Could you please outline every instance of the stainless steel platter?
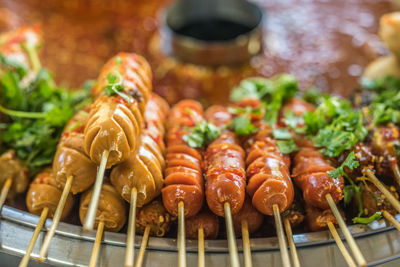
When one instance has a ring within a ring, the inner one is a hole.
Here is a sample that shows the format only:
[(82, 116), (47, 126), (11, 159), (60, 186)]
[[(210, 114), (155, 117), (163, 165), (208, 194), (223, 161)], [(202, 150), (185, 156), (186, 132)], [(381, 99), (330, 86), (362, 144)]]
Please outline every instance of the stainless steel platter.
[[(379, 220), (367, 225), (355, 225), (349, 227), (366, 259), (370, 267), (400, 258), (400, 232), (391, 227), (387, 226), (384, 220)], [(96, 232), (84, 233), (82, 227), (64, 223), (60, 223), (50, 247), (46, 264), (61, 266), (84, 266), (88, 265)], [(23, 256), (39, 217), (5, 205), (2, 211), (0, 225), (0, 251), (18, 257)], [(345, 266), (346, 264), (340, 252), (327, 231), (293, 235), (297, 247), (302, 266)], [(177, 266), (176, 240), (169, 238), (152, 238), (149, 241), (144, 264), (146, 266)], [(123, 266), (125, 251), (125, 234), (105, 232), (99, 260), (99, 266)], [(251, 239), (251, 246), (253, 253), (253, 266), (281, 266), (281, 261), (277, 238), (257, 238)], [(205, 242), (206, 254), (206, 266), (229, 266), (229, 258), (226, 240), (209, 240)], [(187, 240), (188, 266), (197, 266), (197, 240)], [(0, 266), (15, 266), (15, 258), (6, 255), (6, 260), (0, 253)], [(36, 257), (46, 232), (42, 231), (31, 256)], [(142, 237), (138, 236), (135, 241), (137, 251)], [(46, 228), (50, 227), (52, 221), (47, 219)], [(241, 251), (241, 240), (237, 240), (240, 253)], [(395, 218), (400, 221), (400, 214)]]

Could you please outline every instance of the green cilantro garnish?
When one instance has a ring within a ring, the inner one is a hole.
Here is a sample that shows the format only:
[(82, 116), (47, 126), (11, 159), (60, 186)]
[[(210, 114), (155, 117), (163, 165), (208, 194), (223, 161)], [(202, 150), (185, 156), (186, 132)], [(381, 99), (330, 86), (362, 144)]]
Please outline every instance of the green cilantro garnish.
[(278, 129), (274, 129), (273, 131), (273, 135), (275, 139), (279, 139), (284, 140), (292, 139), (291, 133), (286, 129), (282, 128)]
[(239, 101), (248, 98), (261, 99), (265, 112), (264, 121), (273, 126), (277, 121), (279, 111), (284, 101), (294, 96), (298, 90), (296, 77), (288, 74), (283, 74), (281, 75), (275, 76), (269, 79), (259, 77), (243, 80), (238, 87), (234, 88), (231, 93), (231, 101)]
[(112, 72), (114, 73), (108, 73), (107, 76), (108, 85), (106, 87), (104, 92), (108, 95), (112, 95), (116, 94), (123, 98), (127, 102), (131, 103), (135, 100), (133, 98), (125, 93), (123, 93), (124, 90), (123, 79), (120, 73), (116, 71)]
[(245, 116), (241, 115), (243, 116), (238, 116), (234, 118), (231, 126), (236, 134), (241, 135), (239, 136), (248, 135), (257, 132), (258, 129), (251, 123), (251, 119), (249, 116)]
[(327, 96), (327, 94), (322, 92), (321, 89), (314, 87), (312, 87), (303, 92), (302, 97), (305, 101), (314, 105), (318, 105), (323, 98)]
[(286, 110), (285, 109), (283, 122), (296, 133), (299, 134), (304, 134), (306, 129), (305, 127), (298, 127), (299, 123), (303, 121), (303, 119), (301, 116), (297, 116), (290, 110)]
[[(210, 142), (219, 137), (220, 135), (220, 129), (211, 123), (210, 123), (206, 121), (197, 121), (195, 126), (190, 129), (191, 133), (183, 136), (184, 141), (191, 147), (197, 148), (204, 147)], [(189, 113), (193, 113), (192, 110), (188, 109)]]
[(382, 216), (381, 212), (375, 212), (372, 216), (368, 217), (356, 217), (352, 219), (354, 223), (365, 224), (367, 224), (373, 221), (378, 220), (382, 218)]
[(276, 143), (280, 152), (284, 154), (289, 154), (292, 152), (299, 150), (299, 149), (296, 145), (292, 137), (290, 132), (286, 129), (281, 128), (283, 129), (274, 129), (273, 132), (273, 136), (276, 140), (277, 139)]
[(328, 173), (329, 176), (336, 179), (340, 177), (340, 176), (344, 176), (346, 174), (344, 168), (346, 167), (352, 170), (358, 167), (359, 166), (359, 162), (355, 159), (355, 155), (353, 150), (352, 152), (350, 152), (344, 162), (337, 168), (329, 172)]
[(258, 116), (262, 114), (261, 109), (259, 108), (255, 109), (251, 107), (247, 106), (244, 108), (236, 107), (232, 107), (228, 108), (228, 110), (231, 114), (240, 115), (258, 115)]

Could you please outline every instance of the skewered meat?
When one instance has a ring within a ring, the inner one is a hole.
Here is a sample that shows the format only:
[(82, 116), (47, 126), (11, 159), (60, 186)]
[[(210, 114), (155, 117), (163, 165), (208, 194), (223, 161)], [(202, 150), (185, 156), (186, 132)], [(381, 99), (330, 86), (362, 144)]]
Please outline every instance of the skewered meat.
[(25, 192), (29, 184), (29, 173), (28, 169), (24, 164), (17, 156), (14, 150), (9, 150), (0, 156), (0, 187), (1, 189), (8, 178), (12, 178), (12, 184), (7, 196), (8, 199), (12, 199), (17, 194)]
[(178, 216), (178, 203), (182, 200), (184, 204), (185, 218), (191, 217), (200, 211), (203, 205), (204, 199), (204, 185), (202, 167), (202, 157), (199, 151), (193, 148), (189, 147), (183, 139), (183, 136), (190, 133), (189, 127), (194, 126), (196, 122), (204, 120), (202, 107), (198, 102), (191, 100), (185, 100), (178, 103), (172, 108), (167, 121), (168, 128), (167, 137), (167, 167), (165, 171), (165, 186), (162, 190), (162, 198), (165, 208), (174, 216)]
[(346, 166), (344, 170), (348, 176), (354, 180), (358, 177), (364, 176), (363, 175), (363, 170), (369, 169), (373, 170), (376, 160), (375, 156), (373, 155), (371, 150), (370, 147), (365, 144), (361, 143), (356, 143), (351, 150), (343, 152), (338, 158), (339, 165), (340, 164), (341, 164), (345, 161), (347, 157), (350, 152), (354, 152), (355, 158), (359, 163), (359, 167), (352, 169), (354, 170), (349, 170)]
[[(85, 150), (93, 162), (99, 165), (104, 151), (109, 152), (106, 168), (108, 168), (127, 159), (130, 155), (138, 146), (139, 135), (143, 124), (143, 116), (146, 104), (150, 97), (151, 88), (151, 73), (150, 68), (145, 59), (135, 54), (120, 53), (107, 63), (102, 70), (98, 79), (98, 84), (93, 93), (97, 98), (91, 109), (85, 130)], [(107, 79), (112, 75), (122, 83), (123, 89), (122, 93), (130, 99), (125, 98), (120, 95), (101, 95), (108, 85)]]
[(232, 216), (233, 223), (234, 229), (237, 235), (241, 236), (242, 233), (241, 228), (242, 221), (245, 220), (247, 221), (249, 234), (251, 234), (257, 231), (260, 227), (263, 222), (264, 218), (264, 216), (252, 206), (250, 198), (247, 195), (241, 210), (237, 213), (233, 215)]
[(343, 178), (341, 177), (335, 179), (328, 176), (328, 172), (334, 169), (324, 158), (322, 154), (313, 148), (303, 148), (294, 156), (294, 167), (292, 175), (293, 179), (303, 192), (303, 198), (307, 204), (322, 209), (328, 209), (329, 207), (325, 197), (329, 193), (337, 204), (343, 197), (342, 188), (343, 190)]
[(198, 231), (201, 226), (204, 232), (204, 239), (216, 239), (218, 235), (219, 229), (219, 222), (218, 217), (211, 212), (206, 208), (194, 216), (186, 220), (185, 225), (185, 236), (189, 239), (198, 239)]
[(371, 145), (373, 154), (377, 156), (376, 161), (376, 170), (378, 175), (387, 178), (394, 178), (393, 167), (397, 164), (399, 164), (395, 146), (400, 146), (400, 129), (396, 126), (391, 125), (387, 125), (387, 126), (376, 128), (373, 134), (372, 141)]
[[(219, 137), (209, 144), (205, 154), (206, 182), (206, 198), (210, 210), (219, 216), (224, 216), (224, 202), (229, 203), (232, 215), (240, 211), (243, 204), (245, 196), (246, 178), (244, 157), (245, 159), (245, 153), (241, 146), (238, 138), (235, 133), (225, 130)], [(230, 114), (226, 108), (220, 106), (216, 107), (210, 107), (211, 111), (206, 112), (208, 121), (216, 123), (216, 126), (222, 127), (229, 124), (231, 120)]]
[(163, 123), (167, 114), (169, 108), (167, 104), (159, 99), (156, 95), (153, 95), (148, 103), (148, 111), (146, 107), (146, 115), (145, 120), (147, 128), (143, 131), (141, 138), (141, 144), (137, 151), (134, 151), (127, 160), (114, 167), (110, 176), (110, 180), (122, 197), (129, 202), (131, 197), (131, 190), (134, 186), (138, 191), (137, 206), (140, 207), (148, 203), (160, 194), (163, 184), (163, 171), (165, 167), (165, 161), (163, 153), (164, 145), (163, 141), (165, 132)]
[[(124, 225), (126, 221), (126, 213), (127, 211), (125, 202), (120, 196), (113, 186), (107, 183), (103, 183), (101, 191), (98, 206), (96, 213), (95, 224), (96, 229), (100, 221), (104, 221), (104, 227), (106, 231), (117, 232), (121, 230)], [(79, 217), (82, 224), (86, 216), (87, 210), (90, 202), (93, 188), (82, 194), (81, 199), (79, 211)]]
[[(62, 194), (62, 190), (57, 187), (58, 183), (56, 182), (54, 174), (51, 168), (47, 167), (43, 171), (36, 175), (35, 179), (31, 183), (29, 189), (26, 196), (26, 204), (29, 211), (31, 213), (39, 216), (44, 208), (46, 207), (50, 210), (48, 212), (48, 217), (52, 218), (56, 209)], [(61, 220), (65, 219), (72, 209), (74, 204), (74, 200), (71, 193), (67, 197), (64, 208), (61, 215)]]
[(283, 213), (282, 212), (282, 217), (289, 220), (291, 227), (294, 228), (301, 224), (304, 220), (305, 219), (305, 215), (304, 211), (300, 205), (299, 200), (295, 200), (289, 208)]
[(171, 216), (166, 210), (163, 205), (161, 200), (157, 199), (146, 205), (138, 209), (136, 217), (136, 232), (143, 234), (146, 226), (150, 226), (150, 235), (161, 237), (165, 235), (169, 230), (172, 220)]
[(302, 119), (302, 115), (309, 111), (312, 112), (315, 110), (315, 107), (300, 98), (291, 98), (291, 99), (284, 103), (279, 113), (279, 125), (283, 127), (287, 126), (284, 120), (286, 116), (285, 115), (286, 112), (292, 112), (294, 116), (300, 117), (299, 122), (298, 120), (297, 127), (300, 127), (299, 128), (304, 126), (304, 120)]
[[(393, 215), (397, 214), (397, 210), (388, 202), (386, 198), (382, 193), (374, 184), (363, 185), (361, 196), (364, 210), (363, 211), (365, 216), (372, 216), (375, 212), (380, 211), (386, 210), (388, 212)], [(386, 186), (389, 191), (398, 199), (399, 198), (398, 194), (393, 186), (389, 187)]]
[[(339, 225), (338, 224), (335, 217), (330, 209), (321, 209), (311, 206), (306, 203), (306, 221), (309, 229), (314, 232), (324, 230), (328, 228), (327, 223), (330, 222), (335, 225)], [(339, 210), (343, 218), (345, 218), (342, 210)]]
[(55, 179), (59, 187), (63, 188), (69, 176), (73, 177), (71, 188), (71, 192), (74, 194), (80, 193), (86, 190), (94, 183), (97, 171), (97, 167), (84, 152), (84, 139), (83, 130), (85, 126), (87, 117), (87, 108), (78, 112), (68, 123), (65, 127), (59, 143), (57, 149), (53, 162), (53, 171), (55, 175)]
[(275, 142), (270, 136), (270, 128), (262, 124), (258, 133), (248, 140), (247, 159), (246, 158), (248, 183), (247, 188), (247, 192), (251, 198), (253, 206), (257, 208), (262, 213), (268, 215), (273, 215), (273, 205), (278, 204), (280, 212), (284, 211), (290, 206), (293, 201), (294, 195), (294, 191), (292, 182), (290, 178), (289, 165), (290, 167), (290, 159), (281, 154)]

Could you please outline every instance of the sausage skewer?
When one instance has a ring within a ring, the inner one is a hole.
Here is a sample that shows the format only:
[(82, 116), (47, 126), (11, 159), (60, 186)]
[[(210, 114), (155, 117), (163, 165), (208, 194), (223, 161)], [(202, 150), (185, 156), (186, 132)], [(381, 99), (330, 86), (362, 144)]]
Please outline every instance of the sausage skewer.
[(286, 234), (289, 245), (290, 250), (294, 267), (300, 267), (300, 262), (298, 256), (297, 251), (293, 237), (293, 235), (291, 225), (289, 219), (285, 218), (284, 217), (283, 221)]
[[(58, 203), (60, 200), (62, 192), (57, 186), (57, 182), (55, 180), (55, 176), (51, 168), (47, 168), (38, 174), (31, 184), (26, 197), (26, 204), (30, 213), (37, 215), (40, 214), (40, 218), (34, 231), (26, 252), (19, 265), (21, 267), (28, 265), (29, 259), (40, 232), (48, 216), (49, 217), (53, 217)], [(66, 207), (63, 211), (60, 217), (62, 219), (66, 217), (70, 212), (73, 206), (74, 201), (71, 194), (69, 194), (66, 199)]]
[[(89, 115), (88, 122), (85, 128), (85, 151), (93, 161), (99, 165), (92, 197), (83, 227), (85, 230), (89, 231), (93, 229), (96, 212), (101, 189), (103, 182), (105, 169), (122, 162), (126, 160), (138, 145), (138, 141), (143, 122), (143, 115), (147, 101), (149, 100), (151, 89), (151, 72), (150, 67), (145, 59), (135, 54), (119, 53), (104, 66), (99, 76), (97, 86), (93, 91), (94, 96), (98, 97), (93, 106)], [(103, 90), (108, 94), (116, 94), (116, 96), (108, 96), (103, 94)], [(114, 92), (108, 91), (114, 87)]]
[(13, 180), (12, 177), (9, 177), (4, 184), (1, 191), (0, 196), (0, 211), (1, 211), (7, 197), (9, 191), (12, 185)]
[(201, 166), (202, 157), (199, 151), (189, 146), (183, 139), (186, 134), (190, 134), (191, 130), (187, 127), (193, 127), (196, 123), (204, 120), (202, 107), (198, 102), (191, 100), (185, 100), (178, 103), (172, 108), (167, 121), (167, 167), (165, 173), (165, 186), (162, 190), (162, 198), (165, 208), (174, 216), (178, 216), (178, 266), (186, 266), (185, 230), (184, 219), (193, 216), (199, 212), (204, 202), (204, 183), (202, 173), (202, 164)]

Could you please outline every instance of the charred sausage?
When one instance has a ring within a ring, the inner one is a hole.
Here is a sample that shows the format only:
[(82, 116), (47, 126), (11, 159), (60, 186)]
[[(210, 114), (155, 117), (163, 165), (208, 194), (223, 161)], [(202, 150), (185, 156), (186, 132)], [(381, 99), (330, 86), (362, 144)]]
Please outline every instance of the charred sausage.
[(147, 205), (146, 205), (141, 208), (139, 208), (136, 217), (136, 232), (143, 234), (147, 226), (151, 227), (150, 228), (150, 235), (160, 237), (164, 236), (169, 230), (171, 225), (172, 221), (171, 215), (167, 212), (162, 203), (161, 199), (156, 199)]
[[(36, 175), (35, 179), (31, 183), (28, 191), (26, 197), (26, 204), (29, 212), (38, 216), (41, 214), (42, 210), (46, 207), (49, 209), (48, 213), (48, 217), (52, 218), (56, 209), (62, 194), (62, 190), (58, 188), (58, 184), (55, 179), (55, 176), (51, 168), (45, 168), (43, 171)], [(74, 200), (71, 193), (70, 193), (67, 198), (61, 217), (61, 221), (70, 213), (72, 209), (74, 204)]]
[(190, 218), (185, 221), (185, 236), (189, 239), (198, 239), (198, 231), (201, 226), (204, 232), (204, 239), (216, 239), (218, 235), (219, 229), (219, 222), (218, 217), (211, 212), (206, 208), (197, 214)]
[(273, 205), (278, 204), (280, 212), (284, 211), (292, 204), (294, 196), (294, 190), (289, 171), (290, 159), (282, 154), (279, 150), (274, 139), (269, 136), (271, 132), (268, 126), (264, 125), (260, 125), (260, 129), (258, 133), (248, 140), (247, 157), (246, 159), (248, 180), (247, 191), (252, 200), (253, 205), (257, 210), (266, 215), (273, 215)]
[[(126, 221), (126, 213), (127, 211), (125, 202), (120, 196), (113, 186), (107, 183), (104, 183), (101, 190), (98, 207), (96, 214), (95, 225), (96, 229), (100, 221), (104, 221), (104, 227), (106, 231), (117, 232), (121, 230), (124, 225)], [(92, 188), (83, 194), (82, 193), (79, 211), (79, 217), (82, 224), (83, 224), (87, 211), (91, 198), (92, 192)]]
[(242, 232), (241, 229), (242, 221), (246, 220), (248, 225), (248, 230), (250, 234), (255, 233), (260, 227), (263, 221), (264, 217), (264, 215), (259, 212), (259, 211), (252, 206), (250, 198), (247, 195), (241, 210), (237, 213), (232, 216), (233, 223), (234, 229), (237, 235), (241, 236)]
[(204, 120), (202, 107), (198, 102), (191, 100), (185, 100), (178, 103), (172, 108), (167, 120), (167, 166), (165, 172), (165, 186), (162, 190), (162, 198), (165, 208), (174, 216), (178, 216), (178, 203), (182, 200), (184, 204), (185, 218), (191, 217), (199, 212), (203, 205), (204, 199), (204, 185), (202, 167), (202, 156), (199, 151), (193, 148), (189, 147), (187, 143), (183, 140), (183, 136), (190, 133), (189, 127), (194, 126), (196, 122)]
[(334, 169), (324, 158), (322, 154), (314, 148), (303, 148), (294, 156), (294, 166), (292, 176), (294, 180), (301, 190), (302, 190), (304, 199), (307, 204), (322, 209), (328, 209), (329, 207), (325, 197), (329, 193), (337, 204), (343, 197), (343, 193), (342, 190), (344, 185), (342, 176), (336, 179), (329, 177), (328, 172)]
[(12, 178), (12, 184), (7, 196), (8, 199), (12, 199), (17, 194), (25, 192), (29, 184), (29, 173), (28, 169), (25, 165), (17, 156), (15, 150), (9, 150), (0, 156), (0, 187), (1, 189), (8, 178)]
[[(335, 217), (330, 209), (320, 209), (307, 204), (306, 205), (306, 220), (308, 228), (313, 232), (320, 231), (324, 230), (328, 228), (327, 224), (330, 222), (335, 225), (337, 226), (338, 224)], [(345, 218), (344, 215), (343, 211), (339, 209), (340, 212), (343, 218)]]
[[(146, 104), (150, 97), (151, 89), (151, 73), (150, 68), (145, 59), (135, 54), (119, 53), (106, 64), (101, 72), (93, 94), (98, 97), (91, 109), (84, 132), (85, 138), (85, 151), (92, 161), (99, 165), (104, 151), (109, 152), (106, 168), (108, 168), (127, 159), (138, 145), (140, 131), (143, 125), (143, 116)], [(118, 79), (122, 80), (123, 88), (123, 93), (130, 99), (127, 99), (119, 95), (100, 95), (108, 85), (107, 78), (118, 72)]]
[[(210, 210), (219, 216), (224, 216), (224, 202), (229, 203), (232, 215), (238, 212), (242, 207), (245, 198), (246, 176), (244, 159), (245, 155), (238, 138), (235, 133), (225, 130), (219, 137), (209, 144), (205, 154), (206, 182), (206, 198)], [(231, 119), (230, 114), (226, 108), (218, 106), (209, 108), (213, 111), (206, 111), (207, 120), (216, 123), (220, 127), (230, 124)]]

